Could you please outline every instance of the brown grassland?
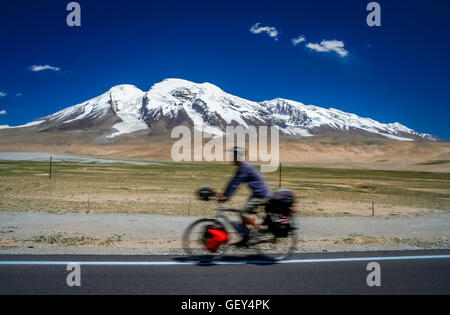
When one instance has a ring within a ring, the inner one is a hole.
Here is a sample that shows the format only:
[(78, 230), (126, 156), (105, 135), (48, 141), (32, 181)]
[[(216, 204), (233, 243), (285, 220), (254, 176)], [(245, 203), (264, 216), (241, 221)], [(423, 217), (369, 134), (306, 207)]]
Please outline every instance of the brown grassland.
[[(40, 211), (60, 213), (143, 213), (177, 215), (199, 215), (212, 214), (215, 206), (214, 202), (203, 202), (196, 199), (195, 192), (201, 186), (207, 185), (221, 191), (234, 171), (233, 166), (226, 164), (200, 163), (178, 163), (164, 162), (150, 165), (104, 164), (89, 163), (85, 164), (61, 162), (53, 163), (51, 180), (48, 175), (49, 167), (48, 162), (36, 162), (0, 161), (0, 211)], [(282, 186), (293, 190), (297, 197), (297, 211), (300, 216), (372, 216), (372, 202), (374, 202), (376, 215), (420, 214), (436, 211), (450, 212), (450, 173), (433, 172), (368, 170), (320, 168), (311, 168), (291, 166), (282, 166)], [(239, 207), (249, 195), (247, 188), (241, 188), (231, 203), (230, 207)], [(274, 191), (278, 186), (279, 172), (263, 174)]]

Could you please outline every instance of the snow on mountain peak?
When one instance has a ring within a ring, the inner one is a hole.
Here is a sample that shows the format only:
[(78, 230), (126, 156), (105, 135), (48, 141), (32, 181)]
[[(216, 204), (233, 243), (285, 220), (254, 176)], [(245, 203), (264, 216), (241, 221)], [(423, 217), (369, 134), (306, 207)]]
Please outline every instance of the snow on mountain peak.
[(223, 135), (226, 127), (230, 125), (239, 125), (245, 127), (252, 125), (269, 125), (278, 127), (282, 133), (299, 136), (313, 136), (325, 132), (374, 134), (398, 140), (410, 141), (418, 138), (435, 140), (434, 136), (419, 133), (397, 122), (388, 124), (384, 124), (369, 118), (365, 118), (333, 108), (328, 109), (312, 105), (306, 105), (300, 102), (281, 98), (260, 102), (251, 101), (227, 93), (212, 83), (196, 83), (186, 80), (174, 78), (168, 78), (152, 86), (146, 93), (133, 85), (125, 84), (114, 86), (101, 95), (77, 105), (72, 106), (23, 126), (34, 126), (40, 130), (53, 129), (76, 129), (103, 128), (113, 130), (104, 136), (110, 138), (138, 131), (150, 132), (156, 128), (163, 128), (169, 129), (179, 124), (188, 124), (200, 128), (204, 131), (214, 135)]
[(136, 131), (148, 129), (147, 124), (142, 119), (140, 112), (142, 105), (142, 101), (145, 93), (135, 86), (125, 84), (121, 85), (115, 86), (109, 90), (110, 94), (110, 103), (115, 113), (121, 121), (113, 125), (114, 132), (106, 136), (110, 138), (123, 134), (131, 133)]
[(155, 113), (159, 113), (170, 118), (176, 119), (180, 115), (187, 116), (195, 126), (200, 128), (209, 133), (217, 135), (223, 134), (224, 126), (232, 124), (236, 125), (248, 126), (248, 121), (255, 121), (264, 122), (261, 118), (257, 116), (257, 112), (261, 110), (261, 106), (258, 103), (245, 100), (227, 93), (218, 87), (210, 83), (195, 83), (190, 81), (179, 79), (167, 79), (154, 85), (147, 94), (147, 108), (153, 117), (155, 117)]

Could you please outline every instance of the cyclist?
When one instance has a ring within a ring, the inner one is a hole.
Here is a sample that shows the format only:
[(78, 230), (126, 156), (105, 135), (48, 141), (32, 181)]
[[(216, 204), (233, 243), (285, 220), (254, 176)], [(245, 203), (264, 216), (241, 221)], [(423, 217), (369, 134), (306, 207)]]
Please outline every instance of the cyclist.
[(229, 200), (235, 192), (238, 187), (241, 183), (246, 183), (252, 191), (252, 194), (245, 205), (241, 210), (242, 214), (242, 223), (247, 226), (248, 225), (254, 226), (258, 230), (260, 229), (260, 225), (252, 214), (254, 214), (254, 211), (258, 206), (263, 205), (270, 199), (271, 193), (265, 181), (259, 172), (250, 164), (244, 161), (245, 155), (245, 149), (238, 147), (233, 147), (232, 151), (233, 153), (233, 164), (238, 168), (234, 176), (229, 183), (224, 193), (217, 193), (217, 200), (220, 202), (224, 202)]

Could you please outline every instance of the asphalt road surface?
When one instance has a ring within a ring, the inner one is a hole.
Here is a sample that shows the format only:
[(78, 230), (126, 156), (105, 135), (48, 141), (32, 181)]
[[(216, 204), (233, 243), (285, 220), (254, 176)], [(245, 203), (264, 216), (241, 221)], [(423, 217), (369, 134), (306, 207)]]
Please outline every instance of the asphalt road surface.
[[(297, 254), (282, 263), (270, 264), (257, 257), (228, 257), (212, 264), (199, 264), (180, 257), (166, 256), (42, 255), (0, 255), (0, 295), (21, 294), (172, 294), (191, 295), (218, 294), (222, 295), (335, 294), (450, 294), (450, 250), (431, 250), (429, 251), (397, 251)], [(67, 270), (67, 265), (72, 262), (79, 263), (79, 278), (73, 276), (76, 269)], [(80, 286), (67, 286), (67, 277), (73, 281), (80, 279)], [(378, 269), (367, 268), (372, 261), (379, 264), (379, 274), (374, 274)], [(372, 281), (373, 287), (367, 284), (368, 275)]]

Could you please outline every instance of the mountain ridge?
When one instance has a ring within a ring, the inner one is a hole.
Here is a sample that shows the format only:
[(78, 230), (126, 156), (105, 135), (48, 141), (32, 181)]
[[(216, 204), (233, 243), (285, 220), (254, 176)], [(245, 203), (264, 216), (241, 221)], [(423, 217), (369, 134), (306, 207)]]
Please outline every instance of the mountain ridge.
[(53, 114), (38, 119), (25, 125), (13, 127), (1, 125), (0, 129), (27, 128), (41, 132), (52, 130), (80, 130), (93, 129), (104, 130), (105, 138), (113, 139), (122, 135), (138, 133), (143, 134), (150, 134), (170, 129), (181, 124), (200, 128), (205, 132), (218, 136), (223, 135), (227, 126), (257, 126), (264, 125), (277, 127), (282, 134), (293, 136), (308, 137), (331, 133), (344, 134), (360, 134), (376, 135), (391, 139), (404, 141), (425, 140), (436, 141), (437, 137), (413, 130), (399, 123), (381, 123), (370, 118), (365, 118), (333, 108), (328, 109), (313, 105), (306, 105), (300, 102), (281, 98), (260, 102), (251, 101), (225, 92), (219, 87), (208, 82), (196, 83), (181, 79), (169, 78), (155, 84), (146, 92), (133, 85), (123, 84), (114, 86), (104, 93), (86, 101), (63, 109)]

